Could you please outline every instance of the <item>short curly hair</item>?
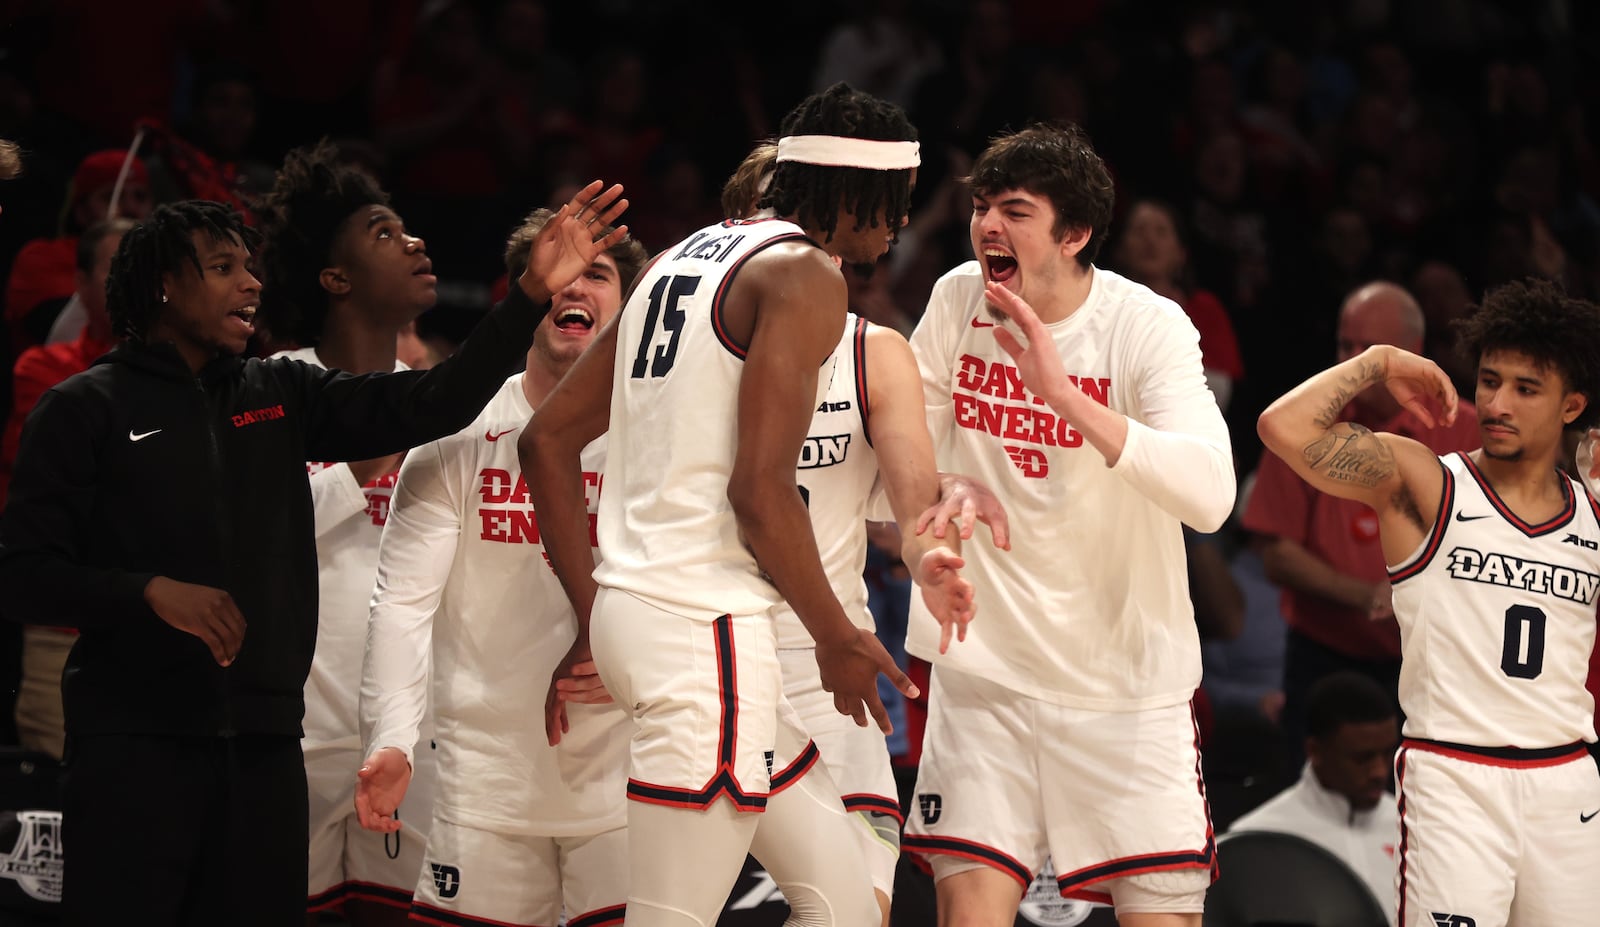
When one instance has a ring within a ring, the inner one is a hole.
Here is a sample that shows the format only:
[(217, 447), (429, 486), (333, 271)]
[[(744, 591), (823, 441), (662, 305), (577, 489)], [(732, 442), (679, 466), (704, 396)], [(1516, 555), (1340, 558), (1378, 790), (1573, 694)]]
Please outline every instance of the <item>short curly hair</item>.
[(321, 340), (328, 310), (327, 295), (320, 283), (320, 272), (331, 265), (334, 242), (346, 219), (365, 206), (390, 205), (390, 198), (375, 177), (362, 168), (342, 161), (338, 148), (325, 139), (314, 145), (290, 150), (276, 175), (274, 187), (254, 204), (263, 232), (261, 322), (276, 337), (287, 337), (302, 347), (316, 346)]
[[(530, 247), (554, 214), (552, 210), (541, 207), (530, 212), (508, 237), (504, 258), (509, 286), (515, 286), (528, 265)], [(643, 244), (629, 234), (608, 248), (605, 253), (612, 257), (617, 269), (621, 288), (625, 298), (639, 273), (650, 257)]]
[(158, 206), (149, 217), (126, 231), (113, 258), (106, 281), (107, 310), (114, 332), (120, 337), (143, 341), (161, 309), (164, 274), (179, 274), (186, 261), (197, 273), (204, 274), (193, 239), (194, 233), (204, 231), (216, 242), (238, 242), (253, 252), (261, 240), (258, 232), (246, 224), (245, 217), (230, 205), (212, 201), (188, 200)]
[[(884, 170), (818, 165), (788, 161), (777, 163), (769, 186), (756, 208), (771, 208), (780, 216), (792, 218), (801, 226), (822, 231), (826, 240), (832, 239), (841, 207), (855, 217), (857, 231), (876, 226), (880, 212), (887, 223), (898, 228), (909, 210), (913, 169)], [(781, 136), (828, 135), (880, 141), (918, 141), (917, 131), (901, 107), (839, 82), (804, 99), (781, 121)]]
[(1585, 409), (1567, 428), (1584, 429), (1600, 423), (1600, 305), (1570, 296), (1552, 280), (1530, 278), (1501, 285), (1487, 292), (1480, 305), (1452, 323), (1462, 355), (1477, 364), (1486, 352), (1512, 350), (1561, 375), (1568, 390), (1583, 394), (1589, 400)]
[(975, 195), (988, 198), (1008, 190), (1021, 190), (1050, 199), (1057, 215), (1051, 231), (1059, 241), (1070, 229), (1088, 229), (1091, 237), (1077, 255), (1079, 264), (1087, 268), (1097, 257), (1107, 237), (1114, 209), (1115, 187), (1109, 171), (1083, 131), (1074, 124), (1035, 123), (1019, 131), (997, 136), (976, 160), (966, 182)]

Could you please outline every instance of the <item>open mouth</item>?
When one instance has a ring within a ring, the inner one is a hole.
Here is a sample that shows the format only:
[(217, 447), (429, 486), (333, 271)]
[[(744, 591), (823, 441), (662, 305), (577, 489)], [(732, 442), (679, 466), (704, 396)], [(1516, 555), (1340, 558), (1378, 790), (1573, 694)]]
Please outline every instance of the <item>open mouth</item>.
[(576, 334), (590, 331), (594, 326), (594, 317), (586, 310), (576, 305), (562, 309), (557, 315), (554, 322), (555, 327), (560, 331), (571, 334)]
[(230, 311), (229, 316), (238, 320), (250, 331), (254, 332), (254, 319), (257, 310), (255, 306), (246, 306)]
[(1017, 259), (1008, 253), (997, 248), (987, 247), (983, 251), (983, 258), (986, 272), (989, 279), (999, 283), (1004, 283), (1016, 274), (1018, 267)]

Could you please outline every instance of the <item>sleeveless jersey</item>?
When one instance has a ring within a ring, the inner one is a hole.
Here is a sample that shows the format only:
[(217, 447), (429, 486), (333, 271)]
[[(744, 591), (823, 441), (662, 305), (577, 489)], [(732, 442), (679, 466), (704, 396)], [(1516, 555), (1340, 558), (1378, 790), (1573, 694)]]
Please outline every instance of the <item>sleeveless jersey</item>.
[(1582, 485), (1562, 476), (1566, 505), (1556, 518), (1530, 526), (1513, 514), (1466, 455), (1441, 456), (1446, 478), (1438, 517), (1418, 551), (1389, 571), (1403, 654), (1399, 691), (1407, 736), (1479, 747), (1537, 749), (1595, 740), (1593, 699), (1584, 686), (1596, 634), (1596, 597), (1600, 584), (1600, 512)]
[[(763, 613), (781, 599), (743, 542), (727, 493), (737, 445), (737, 404), (746, 347), (731, 339), (722, 321), (726, 293), (748, 258), (782, 241), (809, 241), (797, 225), (776, 219), (727, 220), (705, 228), (661, 253), (641, 276), (617, 323), (616, 357), (610, 410), (606, 489), (600, 503), (597, 528), (602, 562), (593, 575), (599, 585), (625, 591), (674, 614), (709, 621), (725, 614), (737, 616)], [(830, 371), (825, 367), (819, 380), (818, 400), (827, 388)]]
[[(868, 408), (865, 351), (869, 323), (851, 314), (835, 352), (831, 385), (817, 409), (798, 463), (797, 481), (806, 500), (821, 559), (831, 587), (854, 624), (867, 630), (874, 627), (863, 576), (867, 551), (865, 524), (868, 504), (878, 472), (876, 458), (866, 426)], [(810, 649), (815, 642), (786, 601), (773, 608), (779, 649)]]

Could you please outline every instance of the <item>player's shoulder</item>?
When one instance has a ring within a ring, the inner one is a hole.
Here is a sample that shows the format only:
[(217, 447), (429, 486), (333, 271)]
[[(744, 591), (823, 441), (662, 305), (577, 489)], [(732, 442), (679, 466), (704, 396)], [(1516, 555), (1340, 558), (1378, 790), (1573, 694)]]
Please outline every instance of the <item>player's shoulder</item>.
[(462, 447), (496, 443), (506, 439), (512, 447), (533, 413), (522, 387), (522, 374), (518, 373), (509, 377), (472, 422), (454, 434), (438, 440), (441, 451), (457, 450)]
[(1092, 298), (1099, 300), (1115, 319), (1128, 323), (1153, 324), (1181, 324), (1194, 328), (1188, 315), (1179, 304), (1144, 285), (1110, 270), (1096, 267)]

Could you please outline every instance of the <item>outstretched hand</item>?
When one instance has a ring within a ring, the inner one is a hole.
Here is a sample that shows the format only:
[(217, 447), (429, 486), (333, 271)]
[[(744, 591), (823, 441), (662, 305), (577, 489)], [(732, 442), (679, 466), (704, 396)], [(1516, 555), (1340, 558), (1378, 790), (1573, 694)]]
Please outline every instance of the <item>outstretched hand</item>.
[(1406, 351), (1395, 349), (1387, 353), (1385, 372), (1385, 385), (1400, 405), (1416, 416), (1429, 427), (1447, 426), (1453, 424), (1458, 410), (1458, 394), (1449, 376), (1434, 361)]
[[(580, 276), (598, 256), (627, 236), (627, 226), (621, 226), (608, 231), (613, 223), (627, 208), (628, 200), (622, 197), (623, 188), (618, 184), (604, 189), (604, 182), (596, 179), (560, 208), (547, 222), (531, 245), (528, 265), (518, 282), (530, 298), (543, 303)], [(543, 294), (536, 290), (543, 286)]]
[(881, 671), (906, 698), (918, 698), (920, 691), (897, 665), (873, 632), (857, 628), (853, 636), (828, 644), (818, 643), (815, 652), (823, 689), (833, 695), (836, 710), (853, 718), (858, 726), (867, 727), (869, 713), (884, 734), (892, 733), (892, 724), (878, 692), (876, 678)]
[(915, 526), (916, 534), (922, 535), (931, 528), (934, 538), (946, 539), (950, 521), (957, 520), (959, 537), (964, 540), (970, 539), (978, 522), (990, 527), (992, 541), (995, 547), (1002, 550), (1010, 550), (1008, 515), (996, 495), (983, 483), (973, 478), (959, 474), (940, 474), (940, 500), (920, 515)]
[(354, 801), (360, 825), (367, 830), (384, 833), (397, 833), (401, 825), (396, 813), (405, 795), (412, 776), (412, 767), (401, 750), (393, 747), (384, 747), (374, 752), (358, 770)]
[(967, 627), (975, 615), (974, 592), (971, 583), (960, 575), (959, 571), (965, 564), (965, 560), (946, 548), (936, 547), (925, 552), (913, 571), (913, 579), (921, 591), (925, 604), (942, 629), (939, 651), (942, 655), (947, 652), (953, 635), (959, 641), (965, 641)]

